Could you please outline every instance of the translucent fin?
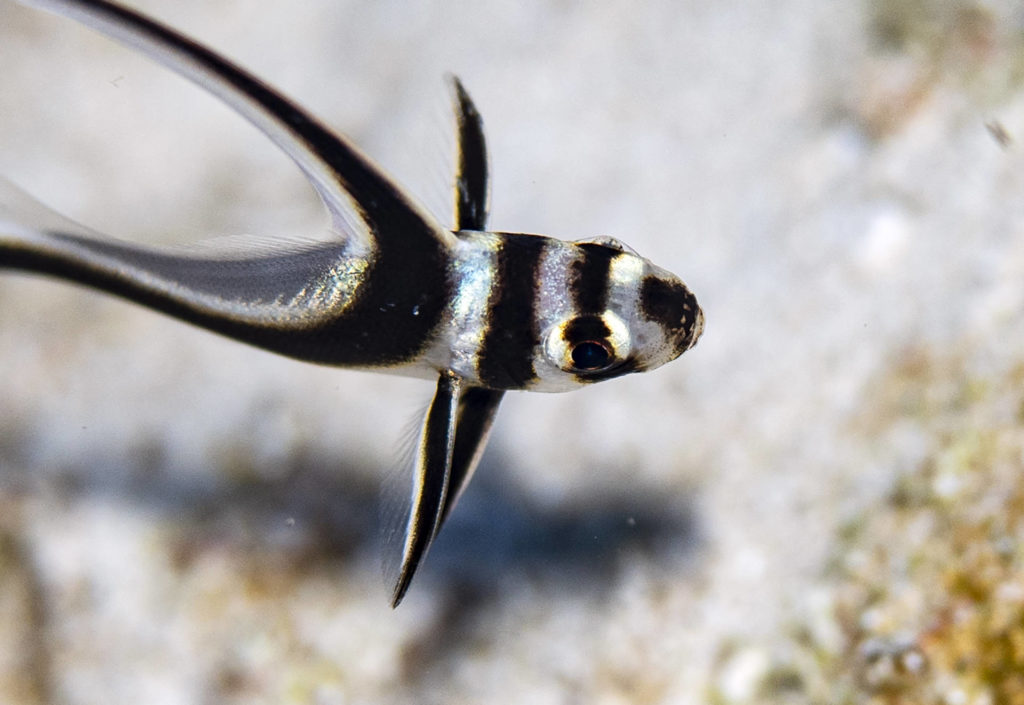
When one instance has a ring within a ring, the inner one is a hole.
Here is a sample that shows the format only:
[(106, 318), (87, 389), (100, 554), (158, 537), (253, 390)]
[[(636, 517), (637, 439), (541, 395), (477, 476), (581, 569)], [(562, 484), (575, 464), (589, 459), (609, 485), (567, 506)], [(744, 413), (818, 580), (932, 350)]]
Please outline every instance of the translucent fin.
[(284, 254), (293, 254), (318, 249), (327, 244), (337, 248), (337, 241), (328, 241), (318, 238), (292, 234), (277, 236), (262, 234), (238, 234), (205, 239), (194, 243), (168, 246), (167, 250), (184, 253), (189, 253), (207, 258), (222, 259), (233, 259), (243, 256), (249, 257), (276, 256)]
[(428, 227), (415, 229), (445, 242), (449, 236), (429, 215), (400, 191), (367, 157), (296, 104), (238, 66), (182, 35), (131, 10), (104, 0), (22, 0), (27, 4), (68, 16), (144, 53), (213, 94), (232, 107), (273, 140), (304, 172), (332, 216), (334, 229), (360, 242), (368, 254), (382, 237), (400, 238), (403, 234), (376, 227), (398, 210)]
[(379, 520), (381, 528), (381, 565), (384, 582), (392, 589), (397, 582), (400, 574), (413, 496), (410, 490), (414, 485), (414, 471), (417, 465), (420, 442), (423, 433), (424, 421), (433, 402), (433, 397), (415, 413), (411, 415), (399, 438), (394, 463), (381, 482), (379, 506)]
[(340, 263), (352, 263), (345, 256), (346, 243), (294, 239), (230, 238), (198, 246), (151, 247), (113, 239), (79, 224), (45, 206), (6, 179), (0, 178), (0, 267), (9, 266), (54, 275), (137, 300), (140, 291), (203, 308), (231, 314), (244, 321), (247, 317), (257, 322), (308, 320), (328, 313), (321, 300), (309, 295), (320, 279), (330, 276), (336, 288), (345, 283), (337, 271)]
[[(46, 239), (49, 233), (58, 233), (114, 242), (118, 240), (81, 224), (47, 206), (6, 178), (0, 175), (0, 238), (17, 236), (26, 239)], [(198, 257), (222, 259), (256, 258), (294, 254), (322, 248), (326, 244), (323, 239), (291, 235), (283, 236), (255, 235), (232, 235), (203, 240), (195, 243), (162, 247), (160, 250), (180, 255), (192, 254)]]
[(55, 230), (93, 237), (99, 234), (44, 205), (10, 181), (0, 176), (0, 243), (17, 240), (36, 241), (43, 237), (46, 232)]

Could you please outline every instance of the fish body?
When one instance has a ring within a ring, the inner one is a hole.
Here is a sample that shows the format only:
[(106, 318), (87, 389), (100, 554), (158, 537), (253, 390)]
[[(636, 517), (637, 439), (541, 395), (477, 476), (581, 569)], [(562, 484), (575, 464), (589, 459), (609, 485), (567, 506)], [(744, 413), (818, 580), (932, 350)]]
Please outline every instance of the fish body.
[(30, 0), (30, 4), (72, 17), (140, 50), (219, 97), (267, 134), (305, 173), (332, 217), (332, 236), (329, 240), (289, 239), (231, 247), (157, 248), (107, 237), (52, 212), (7, 182), (0, 183), (0, 267), (46, 274), (109, 293), (248, 344), (306, 362), (436, 379), (437, 388), (418, 443), (410, 503), (401, 530), (401, 555), (395, 565), (393, 605), (402, 599), (415, 571), (478, 463), (504, 392), (511, 390), (557, 392), (661, 366), (693, 346), (703, 330), (703, 315), (692, 293), (678, 277), (656, 266), (611, 237), (574, 242), (538, 235), (487, 231), (488, 169), (482, 119), (459, 80), (450, 79), (458, 128), (453, 227), (443, 227), (355, 147), (271, 87), (209, 49), (128, 8), (103, 0)]

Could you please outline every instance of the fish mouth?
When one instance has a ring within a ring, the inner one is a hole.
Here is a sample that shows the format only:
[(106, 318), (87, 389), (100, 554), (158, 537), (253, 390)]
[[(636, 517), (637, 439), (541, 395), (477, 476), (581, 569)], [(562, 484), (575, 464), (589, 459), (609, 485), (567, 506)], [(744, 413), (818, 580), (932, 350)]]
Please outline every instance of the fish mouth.
[(705, 324), (705, 318), (702, 310), (698, 307), (694, 323), (688, 340), (688, 344), (685, 349), (690, 349), (694, 347), (703, 333)]
[(673, 359), (677, 358), (687, 351), (694, 348), (704, 331), (705, 321), (703, 312), (700, 308), (695, 306), (696, 311), (692, 318), (692, 322), (684, 321), (684, 323), (690, 323), (680, 327), (675, 338), (675, 355)]

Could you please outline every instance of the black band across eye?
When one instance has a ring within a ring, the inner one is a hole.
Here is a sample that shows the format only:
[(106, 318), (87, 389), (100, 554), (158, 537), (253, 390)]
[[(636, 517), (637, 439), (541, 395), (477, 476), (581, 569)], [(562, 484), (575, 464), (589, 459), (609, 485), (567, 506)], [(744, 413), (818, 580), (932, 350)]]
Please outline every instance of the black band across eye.
[(584, 341), (572, 347), (571, 356), (574, 368), (581, 371), (591, 371), (603, 369), (612, 361), (612, 354), (606, 345), (597, 341)]

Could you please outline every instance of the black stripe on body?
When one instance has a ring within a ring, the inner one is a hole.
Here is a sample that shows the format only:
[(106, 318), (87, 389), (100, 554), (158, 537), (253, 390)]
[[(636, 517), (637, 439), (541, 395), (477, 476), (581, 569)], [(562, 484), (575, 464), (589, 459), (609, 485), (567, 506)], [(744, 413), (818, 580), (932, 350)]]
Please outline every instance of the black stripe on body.
[(600, 313), (606, 311), (610, 290), (610, 273), (612, 261), (623, 253), (603, 245), (588, 243), (577, 244), (583, 256), (572, 263), (571, 268), (570, 288), (577, 313)]
[(539, 270), (546, 239), (538, 236), (507, 233), (497, 254), (497, 271), (488, 306), (487, 319), (488, 323), (480, 349), (477, 370), (482, 383), (492, 389), (523, 389), (536, 378), (533, 362), (534, 352), (540, 341), (536, 304)]
[[(447, 274), (449, 258), (445, 248), (432, 235), (431, 229), (414, 213), (400, 207), (375, 221), (388, 231), (389, 236), (380, 240), (381, 246), (353, 305), (334, 320), (310, 330), (305, 343), (308, 347), (307, 359), (328, 364), (368, 366), (388, 366), (412, 360), (429, 345), (454, 292)], [(326, 356), (314, 360), (321, 350)]]

